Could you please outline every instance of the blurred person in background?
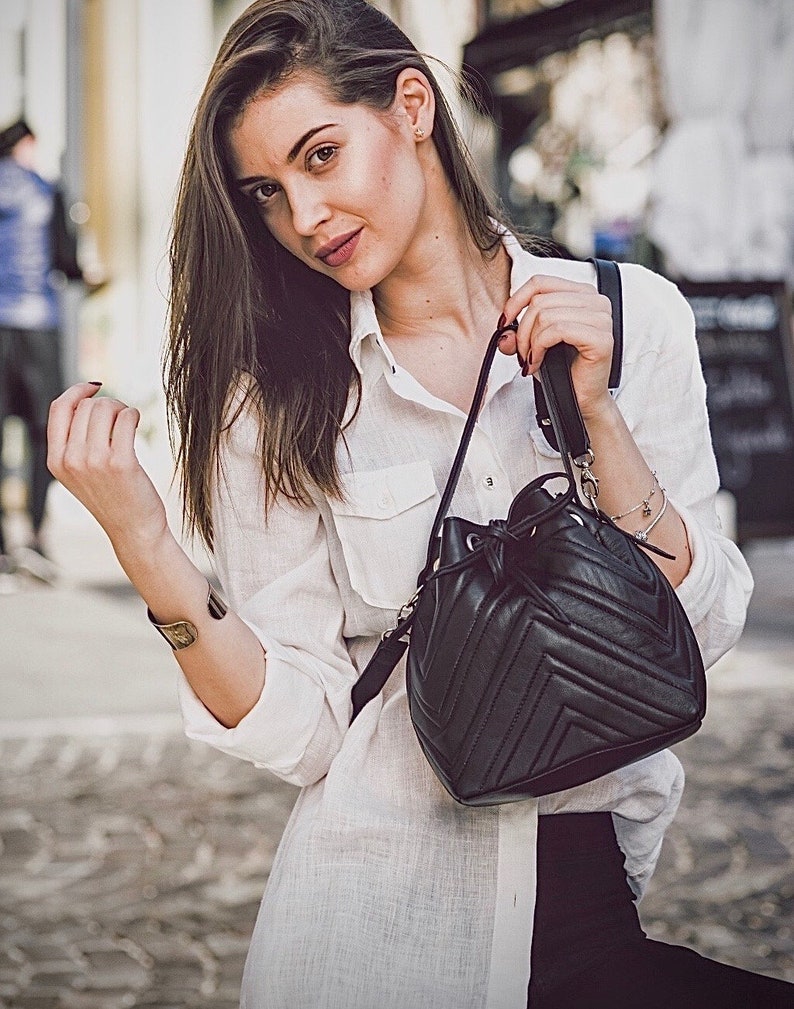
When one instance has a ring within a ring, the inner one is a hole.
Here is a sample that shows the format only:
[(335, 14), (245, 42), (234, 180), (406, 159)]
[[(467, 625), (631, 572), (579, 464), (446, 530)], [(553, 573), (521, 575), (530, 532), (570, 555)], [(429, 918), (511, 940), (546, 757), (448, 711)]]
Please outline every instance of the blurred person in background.
[(403, 676), (396, 674), (350, 725), (352, 688), (380, 639), (411, 594), (494, 325), (505, 334), (455, 500), (454, 513), (478, 522), (506, 511), (519, 487), (560, 467), (536, 423), (532, 381), (548, 347), (564, 341), (576, 349), (571, 374), (596, 457), (600, 506), (631, 535), (639, 513), (668, 558), (654, 556), (688, 612), (707, 666), (735, 643), (743, 625), (752, 579), (738, 548), (719, 532), (714, 500), (718, 487), (691, 311), (675, 286), (639, 266), (622, 266), (625, 315), (624, 379), (614, 400), (607, 389), (613, 345), (610, 301), (598, 295), (591, 264), (536, 256), (511, 234), (472, 173), (470, 161), (430, 65), (392, 21), (364, 0), (256, 0), (228, 31), (199, 104), (184, 166), (173, 232), (170, 341), (166, 378), (188, 522), (212, 548), (228, 608), (170, 530), (164, 504), (135, 455), (138, 409), (97, 394), (99, 383), (74, 385), (53, 403), (50, 418), (50, 466), (98, 520), (180, 666), (179, 691), (187, 733), (302, 787), (268, 879), (242, 982), (242, 1009), (525, 1009), (791, 1009), (793, 986), (705, 959), (692, 950), (647, 939), (634, 902), (647, 885), (683, 788), (683, 769), (669, 750), (557, 795), (480, 810), (456, 805), (433, 774), (413, 732)]
[(6, 589), (12, 587), (11, 575), (19, 568), (42, 580), (52, 581), (56, 569), (46, 555), (42, 539), (47, 493), (51, 477), (46, 464), (46, 427), (49, 404), (63, 389), (61, 358), (61, 316), (56, 271), (71, 280), (82, 280), (74, 235), (67, 222), (62, 194), (57, 186), (41, 177), (35, 169), (36, 139), (29, 125), (21, 118), (0, 132), (0, 461), (2, 457), (3, 424), (8, 416), (18, 416), (24, 423), (28, 438), (29, 453), (26, 504), (30, 528), (28, 542), (10, 553), (3, 521), (3, 500), (0, 492), (0, 576)]

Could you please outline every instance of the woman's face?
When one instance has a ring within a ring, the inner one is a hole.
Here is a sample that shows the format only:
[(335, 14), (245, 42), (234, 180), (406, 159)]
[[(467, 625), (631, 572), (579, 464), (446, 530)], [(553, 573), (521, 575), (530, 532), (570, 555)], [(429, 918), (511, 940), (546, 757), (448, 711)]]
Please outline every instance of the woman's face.
[(361, 104), (339, 104), (329, 99), (320, 81), (304, 75), (251, 102), (229, 136), (239, 189), (256, 204), (267, 228), (278, 242), (309, 267), (332, 278), (349, 291), (373, 288), (399, 267), (417, 234), (425, 202), (426, 187), (411, 118), (398, 104), (384, 114)]

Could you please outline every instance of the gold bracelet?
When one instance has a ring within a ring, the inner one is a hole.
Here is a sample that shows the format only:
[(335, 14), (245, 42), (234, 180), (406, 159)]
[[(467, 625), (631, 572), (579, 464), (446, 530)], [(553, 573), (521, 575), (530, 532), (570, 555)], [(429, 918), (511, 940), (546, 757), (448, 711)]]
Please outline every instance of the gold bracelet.
[[(171, 646), (173, 650), (180, 650), (194, 643), (198, 636), (197, 628), (191, 621), (182, 620), (167, 624), (158, 623), (151, 610), (147, 607), (147, 616), (149, 620), (161, 635)], [(208, 583), (207, 608), (209, 614), (215, 621), (223, 618), (227, 612), (227, 606), (210, 583)]]
[(652, 512), (650, 504), (650, 500), (654, 495), (658, 486), (657, 474), (654, 470), (652, 473), (653, 479), (653, 485), (648, 495), (637, 504), (622, 513), (616, 515), (610, 516), (610, 520), (614, 522), (632, 514), (642, 508), (642, 514), (646, 517), (650, 517)]

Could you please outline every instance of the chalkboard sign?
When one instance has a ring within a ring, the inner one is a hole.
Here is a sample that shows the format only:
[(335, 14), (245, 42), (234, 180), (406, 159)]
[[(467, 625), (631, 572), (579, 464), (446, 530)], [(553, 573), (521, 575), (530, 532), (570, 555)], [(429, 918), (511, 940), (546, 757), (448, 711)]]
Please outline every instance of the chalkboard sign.
[(783, 283), (759, 282), (682, 283), (678, 285), (692, 307), (696, 321), (698, 346), (707, 386), (707, 401), (714, 447), (722, 486), (735, 496), (737, 503), (737, 533), (739, 542), (757, 537), (794, 535), (794, 431), (792, 347), (789, 298)]

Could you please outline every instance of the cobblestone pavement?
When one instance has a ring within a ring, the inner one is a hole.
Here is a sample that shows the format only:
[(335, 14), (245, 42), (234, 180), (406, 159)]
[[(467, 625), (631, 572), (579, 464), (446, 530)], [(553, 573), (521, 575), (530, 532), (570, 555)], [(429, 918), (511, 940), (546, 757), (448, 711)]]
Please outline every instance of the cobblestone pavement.
[(0, 833), (2, 837), (0, 917), (0, 1005), (21, 1009), (111, 1009), (131, 1007), (232, 1009), (237, 1006), (245, 951), (272, 858), (296, 791), (241, 762), (167, 732), (148, 736), (5, 740), (0, 751)]
[(648, 892), (640, 906), (644, 926), (651, 937), (691, 946), (723, 962), (794, 981), (794, 760), (793, 693), (792, 689), (710, 694), (707, 722), (698, 734), (675, 748), (687, 771), (687, 783), (679, 812), (665, 839), (659, 865)]
[[(296, 790), (243, 763), (167, 732), (117, 737), (7, 739), (0, 746), (0, 886), (0, 1005), (15, 1009), (113, 1009), (120, 1007), (231, 1009), (236, 1006), (246, 946), (275, 848)], [(641, 910), (647, 930), (656, 937), (682, 942), (727, 962), (794, 980), (794, 820), (791, 816), (794, 780), (791, 758), (794, 730), (770, 729), (791, 706), (791, 689), (716, 694), (704, 730), (678, 748), (689, 774), (683, 806), (665, 844), (659, 870)]]

